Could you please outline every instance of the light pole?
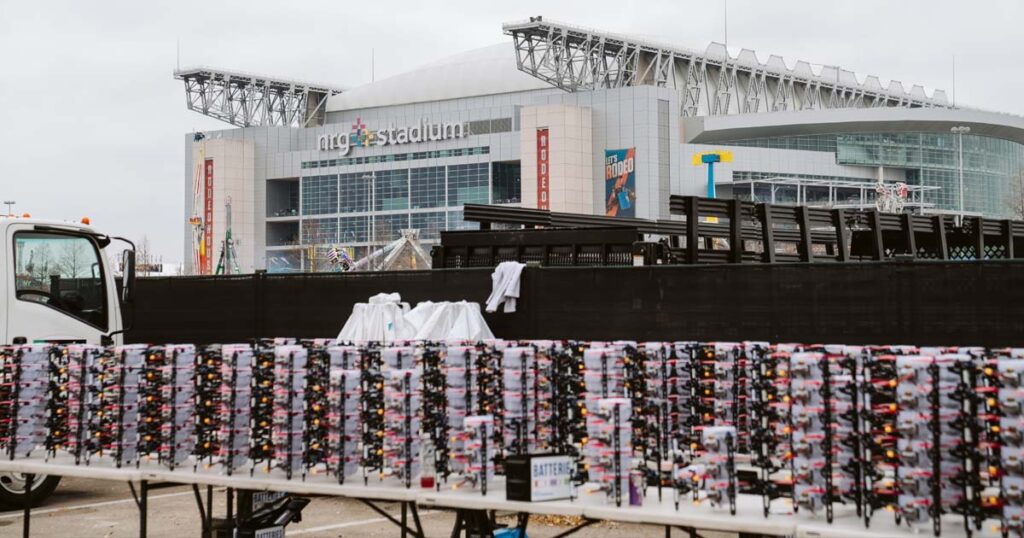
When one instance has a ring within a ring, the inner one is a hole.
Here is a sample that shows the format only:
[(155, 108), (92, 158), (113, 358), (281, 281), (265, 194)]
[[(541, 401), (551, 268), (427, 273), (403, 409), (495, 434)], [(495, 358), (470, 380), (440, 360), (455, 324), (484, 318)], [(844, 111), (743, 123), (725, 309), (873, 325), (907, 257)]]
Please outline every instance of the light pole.
[(964, 134), (970, 133), (971, 129), (967, 126), (955, 126), (950, 129), (951, 133), (956, 134), (958, 138), (958, 163), (959, 185), (959, 225), (962, 226), (965, 214), (964, 201), (964, 180), (963, 157), (963, 142), (962, 138)]
[(377, 238), (376, 236), (375, 217), (375, 171), (368, 174), (364, 174), (361, 179), (369, 181), (370, 185), (369, 217), (370, 223), (370, 240), (368, 248), (368, 264), (371, 271), (375, 269), (374, 259), (371, 257), (373, 253)]
[(7, 206), (7, 215), (11, 215), (12, 213), (12, 206), (16, 204), (16, 201), (10, 200), (2, 202)]

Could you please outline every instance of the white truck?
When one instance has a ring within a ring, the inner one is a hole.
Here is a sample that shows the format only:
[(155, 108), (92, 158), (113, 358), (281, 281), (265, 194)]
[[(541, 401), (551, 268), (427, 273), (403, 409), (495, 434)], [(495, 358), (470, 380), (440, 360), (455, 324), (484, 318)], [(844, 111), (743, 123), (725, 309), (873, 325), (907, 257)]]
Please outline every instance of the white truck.
[[(105, 235), (91, 229), (87, 218), (78, 223), (40, 219), (23, 216), (0, 216), (0, 237), (3, 241), (0, 258), (0, 345), (53, 342), (58, 343), (121, 344), (125, 327), (122, 306), (130, 303), (134, 288), (135, 262), (134, 246), (130, 241)], [(7, 507), (23, 507), (26, 482), (24, 475), (0, 472), (0, 505)], [(61, 478), (38, 476), (33, 481), (30, 500), (34, 506), (51, 495)], [(114, 239), (126, 242), (130, 246), (123, 253), (120, 293), (115, 280), (108, 247)]]

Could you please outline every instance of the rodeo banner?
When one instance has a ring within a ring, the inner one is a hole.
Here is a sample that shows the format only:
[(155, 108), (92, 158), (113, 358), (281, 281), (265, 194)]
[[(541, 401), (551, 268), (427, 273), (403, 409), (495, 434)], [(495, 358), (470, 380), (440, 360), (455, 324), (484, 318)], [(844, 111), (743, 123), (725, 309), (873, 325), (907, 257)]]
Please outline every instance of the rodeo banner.
[(635, 184), (635, 148), (609, 150), (605, 150), (605, 181), (606, 215), (616, 217), (636, 217), (636, 195)]

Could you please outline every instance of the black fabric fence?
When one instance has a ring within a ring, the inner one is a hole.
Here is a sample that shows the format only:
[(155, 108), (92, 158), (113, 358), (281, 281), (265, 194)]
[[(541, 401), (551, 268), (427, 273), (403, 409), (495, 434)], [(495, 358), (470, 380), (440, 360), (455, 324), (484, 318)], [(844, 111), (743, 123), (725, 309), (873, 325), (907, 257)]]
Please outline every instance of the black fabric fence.
[[(633, 267), (530, 268), (524, 272), (519, 312), (485, 314), (497, 337), (605, 340), (762, 340), (775, 342), (1003, 346), (1024, 345), (1024, 261), (1001, 260), (978, 262), (879, 262), (848, 264), (790, 264)], [(225, 342), (272, 336), (335, 337), (356, 304), (379, 292), (398, 292), (411, 305), (424, 300), (469, 300), (483, 303), (491, 290), (490, 269), (454, 269), (429, 271), (349, 274), (251, 275), (228, 277), (179, 277), (140, 279), (136, 299), (133, 328), (127, 333), (130, 342)]]

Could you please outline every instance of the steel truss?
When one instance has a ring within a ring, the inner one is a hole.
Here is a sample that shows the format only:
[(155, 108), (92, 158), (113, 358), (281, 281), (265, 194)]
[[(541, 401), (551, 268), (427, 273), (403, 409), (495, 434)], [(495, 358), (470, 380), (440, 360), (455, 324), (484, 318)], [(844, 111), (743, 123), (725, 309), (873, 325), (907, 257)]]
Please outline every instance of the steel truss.
[(771, 56), (767, 63), (761, 63), (753, 51), (745, 49), (736, 57), (731, 57), (723, 44), (713, 43), (703, 53), (642, 41), (627, 37), (570, 26), (534, 17), (527, 21), (503, 25), (504, 33), (513, 37), (519, 69), (554, 86), (571, 92), (644, 85), (671, 88), (680, 92), (682, 116), (698, 116), (819, 109), (887, 107), (951, 107), (943, 90), (935, 90), (930, 97), (917, 85), (907, 92), (900, 81), (892, 81), (884, 89), (877, 77), (868, 76), (861, 83), (852, 72), (833, 66), (824, 66), (816, 73), (808, 62), (799, 61), (792, 69), (778, 56)]
[(303, 127), (322, 125), (326, 117), (326, 104), (328, 97), (343, 92), (339, 88), (202, 67), (174, 71), (174, 79), (184, 81), (187, 108), (238, 127), (271, 126)]
[[(867, 179), (862, 181), (834, 179), (815, 179), (780, 176), (751, 179), (738, 179), (721, 185), (726, 186), (731, 185), (733, 197), (742, 197), (745, 193), (748, 201), (770, 203), (778, 203), (774, 195), (783, 187), (794, 187), (796, 192), (795, 203), (812, 207), (867, 209), (875, 207), (875, 202), (877, 183)], [(911, 185), (907, 184), (906, 188), (908, 193), (905, 208), (916, 214), (935, 207), (935, 203), (926, 201), (926, 193), (941, 190), (939, 186)], [(820, 201), (808, 200), (808, 188), (827, 190), (829, 199)], [(858, 192), (857, 202), (843, 202), (838, 195), (839, 188), (847, 191), (854, 190)], [(771, 197), (762, 200), (755, 194), (757, 187), (770, 187)], [(885, 185), (890, 187), (894, 184), (890, 182)]]

